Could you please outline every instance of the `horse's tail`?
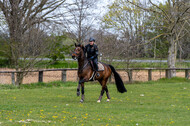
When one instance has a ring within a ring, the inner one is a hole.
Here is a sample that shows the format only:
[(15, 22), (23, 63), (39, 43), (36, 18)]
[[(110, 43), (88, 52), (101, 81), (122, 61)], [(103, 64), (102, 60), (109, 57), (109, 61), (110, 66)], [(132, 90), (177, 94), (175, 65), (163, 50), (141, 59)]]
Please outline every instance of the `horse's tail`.
[(111, 68), (111, 69), (114, 75), (115, 80), (117, 88), (117, 90), (121, 93), (127, 92), (127, 91), (120, 76), (116, 71), (114, 67), (111, 65), (108, 66)]

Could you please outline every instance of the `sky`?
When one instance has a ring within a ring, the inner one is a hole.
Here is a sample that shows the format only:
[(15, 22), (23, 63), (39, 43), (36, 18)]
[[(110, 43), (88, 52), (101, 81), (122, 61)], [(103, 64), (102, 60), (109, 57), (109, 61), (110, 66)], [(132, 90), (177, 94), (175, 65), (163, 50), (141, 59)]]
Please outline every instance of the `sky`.
[[(107, 9), (106, 9), (108, 5), (110, 5), (116, 0), (100, 0), (100, 3), (99, 1), (97, 12), (101, 14), (102, 17), (107, 11)], [(153, 3), (161, 3), (159, 2), (163, 3), (167, 0), (152, 0)], [(139, 0), (142, 1), (147, 1), (147, 2), (150, 0)], [(133, 0), (131, 0), (131, 1), (132, 1)]]

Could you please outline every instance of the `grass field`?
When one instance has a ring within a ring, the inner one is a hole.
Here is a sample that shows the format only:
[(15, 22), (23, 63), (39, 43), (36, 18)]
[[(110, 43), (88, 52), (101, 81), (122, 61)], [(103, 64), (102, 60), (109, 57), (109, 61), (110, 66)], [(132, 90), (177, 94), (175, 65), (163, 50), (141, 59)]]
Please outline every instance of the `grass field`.
[(128, 93), (121, 94), (117, 92), (115, 84), (109, 84), (108, 87), (111, 97), (111, 102), (106, 102), (106, 97), (105, 95), (100, 104), (96, 102), (100, 93), (101, 88), (98, 83), (86, 83), (85, 88), (85, 103), (79, 103), (80, 97), (76, 97), (76, 91), (77, 83), (69, 82), (65, 83), (59, 82), (54, 82), (46, 84), (42, 83), (27, 85), (23, 85), (19, 88), (11, 86), (3, 85), (0, 86), (0, 125), (5, 126), (19, 126), (23, 125), (32, 126), (42, 125), (69, 126), (108, 126), (156, 126), (186, 126), (190, 125), (190, 80), (179, 78), (172, 79), (164, 79), (154, 82), (153, 81), (149, 82), (125, 85), (128, 90)]

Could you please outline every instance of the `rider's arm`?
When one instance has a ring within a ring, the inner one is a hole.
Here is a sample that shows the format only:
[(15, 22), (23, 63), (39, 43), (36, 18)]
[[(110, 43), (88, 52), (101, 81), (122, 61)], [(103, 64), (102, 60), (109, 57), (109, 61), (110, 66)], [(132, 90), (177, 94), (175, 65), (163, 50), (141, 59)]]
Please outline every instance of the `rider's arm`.
[(93, 57), (97, 57), (98, 55), (98, 48), (96, 44), (95, 47), (95, 56)]

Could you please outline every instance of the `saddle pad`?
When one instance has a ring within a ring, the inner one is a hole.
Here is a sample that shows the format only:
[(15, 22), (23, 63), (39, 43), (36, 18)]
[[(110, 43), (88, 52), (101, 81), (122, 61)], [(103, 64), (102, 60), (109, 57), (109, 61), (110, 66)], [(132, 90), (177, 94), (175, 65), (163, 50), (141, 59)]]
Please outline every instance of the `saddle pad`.
[(98, 71), (104, 71), (104, 67), (102, 63), (98, 62)]

